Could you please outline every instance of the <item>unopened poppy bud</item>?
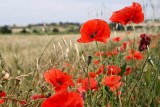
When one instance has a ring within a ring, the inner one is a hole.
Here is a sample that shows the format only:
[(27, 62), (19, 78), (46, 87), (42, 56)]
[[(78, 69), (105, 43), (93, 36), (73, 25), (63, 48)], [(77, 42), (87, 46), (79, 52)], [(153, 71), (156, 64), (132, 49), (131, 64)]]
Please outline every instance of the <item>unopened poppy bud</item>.
[(88, 66), (90, 64), (92, 60), (92, 56), (88, 56)]
[(9, 78), (10, 73), (9, 75), (9, 73), (5, 73), (5, 76), (4, 74), (3, 79), (8, 80)]

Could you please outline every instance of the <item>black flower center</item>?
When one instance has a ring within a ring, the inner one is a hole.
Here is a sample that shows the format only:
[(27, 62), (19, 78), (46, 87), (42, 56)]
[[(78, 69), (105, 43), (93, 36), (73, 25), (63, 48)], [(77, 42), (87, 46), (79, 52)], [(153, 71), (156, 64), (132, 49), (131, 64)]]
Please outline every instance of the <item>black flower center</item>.
[(93, 33), (91, 36), (90, 34), (90, 38), (94, 38), (96, 36), (97, 32)]

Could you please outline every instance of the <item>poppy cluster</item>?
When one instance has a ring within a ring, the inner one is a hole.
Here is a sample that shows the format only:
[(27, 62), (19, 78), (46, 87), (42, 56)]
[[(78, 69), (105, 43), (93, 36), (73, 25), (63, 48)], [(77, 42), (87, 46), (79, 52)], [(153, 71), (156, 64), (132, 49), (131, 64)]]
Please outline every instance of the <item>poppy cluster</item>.
[[(79, 76), (79, 78), (77, 78), (77, 82), (76, 82), (79, 87), (75, 89), (77, 92), (67, 90), (69, 86), (75, 87), (75, 85), (73, 81), (72, 80), (72, 76), (70, 75), (57, 69), (52, 69), (47, 72), (44, 73), (44, 77), (47, 83), (48, 82), (49, 83), (54, 87), (56, 94), (48, 98), (43, 102), (41, 106), (44, 107), (83, 107), (84, 101), (83, 102), (84, 94), (84, 93), (90, 90), (96, 90), (102, 87), (98, 87), (98, 83), (96, 79), (100, 74), (104, 75), (108, 75), (103, 78), (102, 79), (102, 84), (108, 86), (112, 92), (117, 92), (118, 89), (123, 83), (124, 82), (121, 82), (122, 77), (118, 75), (122, 72), (120, 67), (115, 65), (100, 65), (97, 72), (87, 72), (87, 77), (83, 79)], [(107, 43), (107, 39), (109, 38), (111, 33), (110, 28), (107, 22), (103, 20), (99, 19), (91, 19), (93, 20), (89, 20), (83, 24), (80, 30), (81, 36), (77, 41), (81, 43), (86, 43), (96, 41), (100, 42)], [(143, 22), (144, 18), (144, 14), (143, 14), (141, 5), (138, 3), (133, 2), (132, 6), (129, 6), (122, 9), (113, 13), (110, 19), (110, 21), (117, 23), (121, 23), (125, 25), (132, 22), (137, 23)], [(106, 52), (97, 52), (96, 51), (95, 56), (100, 56), (100, 55), (104, 57), (106, 56), (111, 58), (113, 54), (114, 55), (119, 55), (119, 53), (123, 51), (128, 49), (130, 47), (130, 43), (133, 43), (133, 41), (128, 41), (130, 42), (124, 42), (122, 46), (120, 47), (116, 47), (109, 51), (105, 53)], [(141, 39), (139, 49), (141, 51), (146, 49), (146, 48), (150, 43), (150, 38), (144, 34), (142, 36), (141, 34)], [(143, 55), (139, 52), (134, 51), (134, 53), (130, 48), (130, 55), (129, 55), (125, 58), (130, 61), (132, 57), (133, 58), (139, 60), (143, 59)], [(132, 71), (131, 67), (127, 66), (123, 76), (125, 76), (131, 73), (132, 73)], [(35, 95), (31, 97), (29, 97), (33, 100), (34, 100), (38, 98), (44, 98), (44, 96), (42, 95)], [(117, 42), (121, 41), (121, 37), (116, 37), (111, 39), (115, 42)], [(95, 65), (99, 65), (100, 64), (99, 60), (94, 60)], [(68, 67), (70, 66), (70, 63), (66, 63), (65, 66)], [(129, 35), (130, 32), (126, 33)], [(115, 94), (119, 94), (120, 92), (118, 91), (119, 92)], [(89, 44), (86, 45), (89, 46)]]

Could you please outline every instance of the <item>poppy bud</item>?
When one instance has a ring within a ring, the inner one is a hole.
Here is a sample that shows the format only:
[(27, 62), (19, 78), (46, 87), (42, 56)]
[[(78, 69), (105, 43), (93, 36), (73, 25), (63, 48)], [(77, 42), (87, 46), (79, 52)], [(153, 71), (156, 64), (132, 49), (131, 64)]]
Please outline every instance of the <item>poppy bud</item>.
[(147, 49), (147, 46), (149, 46), (151, 41), (151, 38), (145, 34), (143, 34), (139, 37), (141, 37), (139, 48), (139, 51), (143, 51)]
[(88, 65), (91, 63), (92, 57), (93, 56), (88, 56)]

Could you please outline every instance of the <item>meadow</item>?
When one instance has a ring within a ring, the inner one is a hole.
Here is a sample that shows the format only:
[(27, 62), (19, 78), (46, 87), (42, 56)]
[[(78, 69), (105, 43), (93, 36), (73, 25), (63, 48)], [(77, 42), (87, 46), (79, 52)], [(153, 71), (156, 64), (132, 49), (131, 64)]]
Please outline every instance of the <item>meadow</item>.
[[(17, 34), (8, 34), (0, 35), (0, 91), (0, 106), (5, 107), (80, 107), (160, 107), (160, 73), (159, 75), (160, 67), (160, 37), (159, 20), (156, 27), (152, 19), (153, 26), (146, 25), (142, 27), (135, 27), (140, 23), (145, 24), (141, 4), (133, 2), (133, 5), (115, 12), (111, 15), (110, 21), (114, 23), (120, 23), (111, 29), (107, 22), (101, 19), (94, 19), (86, 21), (81, 27), (80, 32), (81, 33), (71, 34), (48, 35), (45, 31), (42, 35), (35, 35), (30, 33), (15, 35)], [(123, 31), (117, 30), (119, 26), (123, 27)], [(126, 25), (130, 25), (130, 27), (126, 27)]]
[[(77, 40), (80, 36), (80, 34), (74, 34), (70, 35), (59, 35), (47, 36), (49, 35), (41, 36), (12, 36), (7, 35), (3, 36), (0, 36), (1, 62), (1, 66), (0, 70), (3, 72), (4, 70), (10, 75), (5, 79), (3, 73), (1, 73), (1, 89), (5, 90), (7, 94), (6, 98), (13, 100), (16, 102), (10, 101), (5, 102), (5, 103), (1, 105), (5, 107), (10, 106), (14, 107), (23, 105), (17, 101), (24, 101), (27, 106), (39, 107), (45, 98), (41, 99), (32, 100), (28, 97), (35, 95), (43, 95), (54, 94), (54, 89), (49, 87), (51, 86), (45, 82), (43, 75), (47, 71), (52, 68), (56, 68), (73, 76), (73, 81), (76, 83), (78, 78), (85, 78), (86, 76), (85, 70), (88, 66), (87, 67), (88, 60), (88, 56), (92, 56), (91, 62), (89, 66), (89, 72), (93, 72), (95, 73), (98, 71), (100, 64), (96, 65), (95, 60), (100, 60), (99, 56), (95, 56), (96, 52), (100, 52), (99, 51), (96, 46), (96, 42), (84, 44), (77, 43), (76, 39)], [(124, 82), (123, 87), (120, 88), (121, 92), (121, 96), (117, 98), (106, 87), (106, 95), (108, 104), (114, 106), (118, 106), (120, 99), (124, 106), (130, 105), (131, 106), (153, 106), (158, 106), (159, 96), (159, 90), (160, 86), (159, 73), (157, 74), (158, 71), (154, 69), (147, 59), (147, 64), (143, 72), (143, 76), (141, 77), (141, 81), (137, 81), (139, 79), (141, 72), (141, 68), (147, 57), (147, 51), (143, 52), (144, 58), (140, 60), (135, 61), (134, 64), (130, 61), (126, 61), (126, 57), (129, 53), (127, 51), (118, 52), (118, 55), (113, 55), (111, 59), (107, 56), (106, 52), (113, 50), (113, 48), (117, 47), (121, 47), (124, 41), (128, 41), (133, 39), (133, 32), (128, 33), (123, 31), (124, 32), (117, 32), (115, 31), (111, 33), (111, 37), (106, 44), (102, 43), (98, 43), (101, 53), (102, 51), (105, 55), (101, 56), (104, 58), (103, 63), (106, 65), (117, 65), (121, 67), (121, 69), (126, 70), (122, 67), (128, 65), (132, 68), (133, 72), (125, 77), (122, 81)], [(159, 39), (157, 35), (152, 37), (152, 41), (150, 47), (150, 55), (155, 66), (159, 68), (160, 62), (159, 56), (160, 52), (159, 47), (160, 43)], [(92, 101), (96, 101), (96, 106), (101, 106), (102, 101), (101, 96), (102, 92), (99, 92), (98, 95), (94, 94), (93, 95)], [(123, 39), (119, 42), (115, 42), (110, 39), (119, 35)], [(139, 41), (140, 39), (140, 33), (136, 33), (137, 37), (136, 40)], [(73, 88), (70, 90), (75, 90), (80, 86), (76, 84), (77, 85)], [(95, 76), (100, 81), (101, 77)], [(85, 104), (89, 106), (88, 102), (86, 100)], [(138, 84), (133, 89), (133, 87), (136, 83)], [(98, 96), (97, 100), (93, 97)], [(138, 48), (138, 44), (136, 44), (136, 49)], [(66, 66), (66, 63), (69, 63), (69, 66)], [(98, 85), (101, 85), (101, 82), (98, 82)], [(34, 73), (34, 79), (32, 77)], [(27, 99), (28, 103), (25, 102)], [(129, 101), (129, 96), (131, 98)], [(85, 98), (88, 100), (90, 98)]]

